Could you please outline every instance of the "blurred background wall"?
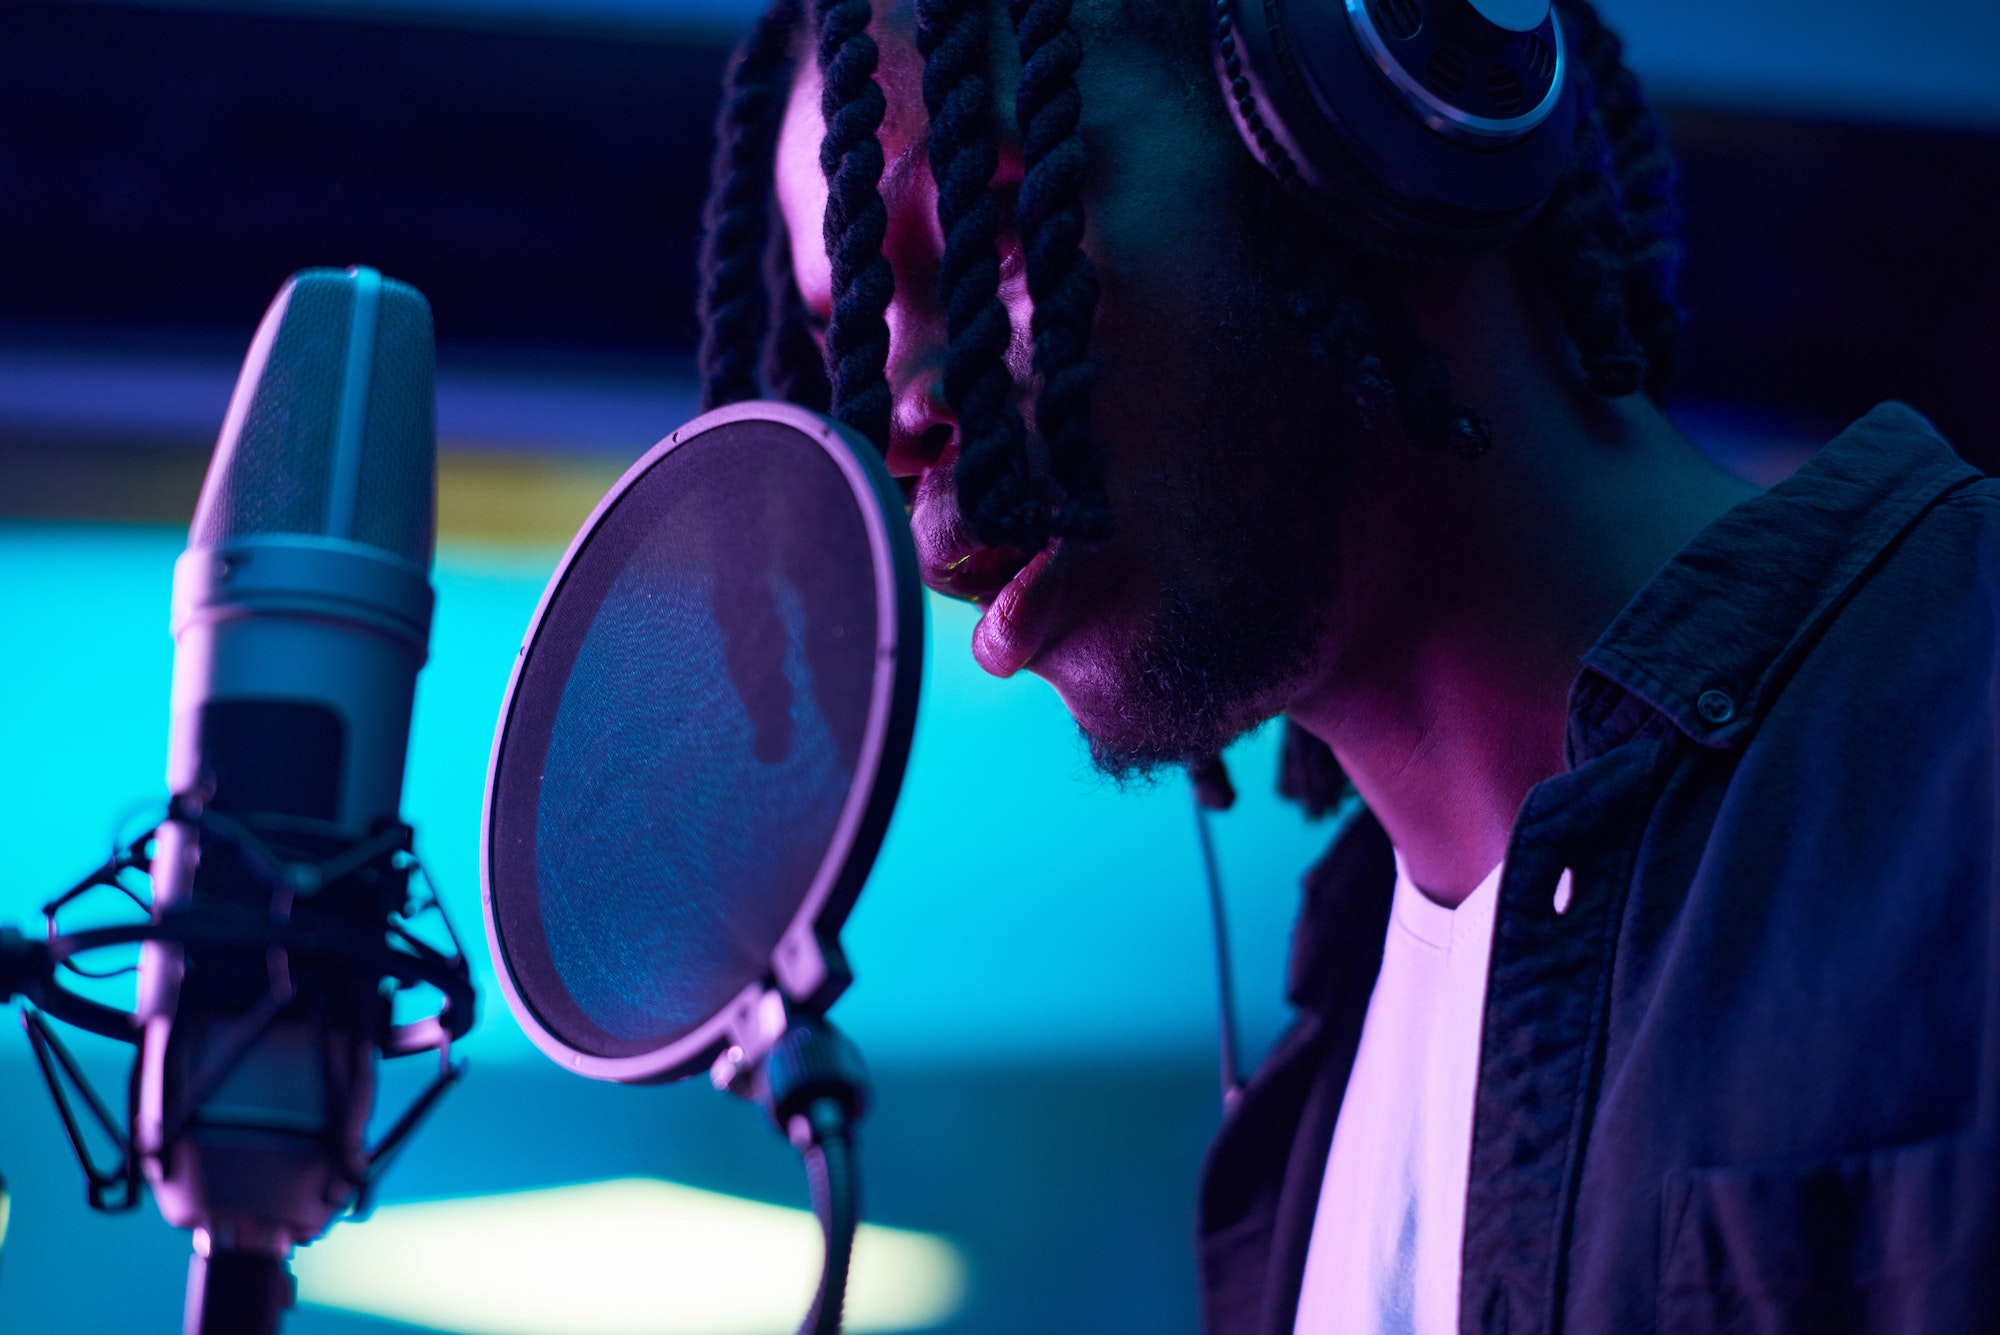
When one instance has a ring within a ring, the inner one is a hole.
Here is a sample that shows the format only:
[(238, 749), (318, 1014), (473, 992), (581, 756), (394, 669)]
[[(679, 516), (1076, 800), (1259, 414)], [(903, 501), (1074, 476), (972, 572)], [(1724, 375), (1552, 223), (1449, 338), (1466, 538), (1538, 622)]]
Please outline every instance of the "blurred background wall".
[[(752, 12), (738, 0), (426, 0), (400, 4), (0, 1), (0, 808), (11, 821), (0, 921), (29, 927), (38, 906), (101, 858), (114, 829), (162, 797), (170, 571), (249, 331), (285, 274), (306, 265), (370, 263), (425, 290), (438, 316), (442, 453), (438, 624), (418, 703), (407, 809), (461, 933), (478, 938), (477, 830), (490, 730), (518, 638), (562, 543), (622, 467), (692, 412), (693, 262), (713, 100), (726, 47)], [(966, 610), (933, 602), (926, 707), (901, 809), (847, 939), (860, 981), (837, 1011), (876, 1066), (880, 1099), (865, 1128), (868, 1217), (942, 1240), (951, 1259), (927, 1307), (872, 1317), (879, 1329), (1192, 1332), (1192, 1192), (1200, 1152), (1217, 1119), (1208, 929), (1186, 792), (1178, 783), (1121, 793), (1090, 776), (1063, 710), (1039, 682), (988, 680), (970, 664)], [(2000, 467), (2000, 428), (1985, 401), (2000, 372), (2000, 10), (1981, 0), (1606, 0), (1682, 156), (1689, 221), (1691, 335), (1675, 415), (1726, 464), (1768, 482), (1874, 401), (1907, 398), (1989, 472)], [(474, 1071), (388, 1177), (383, 1215), (305, 1252), (295, 1332), (759, 1330), (747, 1290), (800, 1284), (807, 1263), (774, 1245), (741, 1276), (703, 1286), (745, 1300), (705, 1308), (692, 1292), (652, 1324), (606, 1308), (650, 1262), (604, 1241), (602, 1276), (575, 1260), (593, 1218), (529, 1190), (644, 1177), (797, 1209), (805, 1196), (795, 1156), (749, 1109), (697, 1086), (630, 1090), (571, 1080), (531, 1050), (497, 999), (477, 940), (485, 1006), (467, 1047)], [(0, 1162), (16, 1198), (0, 1276), (0, 1331), (174, 1330), (187, 1243), (152, 1214), (93, 1218), (20, 1038), (0, 1034)], [(1297, 876), (1330, 837), (1269, 796), (1275, 737), (1264, 734), (1231, 757), (1246, 800), (1218, 825), (1248, 1031), (1260, 1046), (1284, 1023), (1279, 983)], [(576, 1301), (557, 1326), (507, 1296), (537, 1282)], [(647, 1219), (701, 1218), (691, 1197), (659, 1198)], [(391, 1264), (348, 1239), (393, 1238), (410, 1264)], [(116, 1053), (85, 1051), (110, 1088)]]

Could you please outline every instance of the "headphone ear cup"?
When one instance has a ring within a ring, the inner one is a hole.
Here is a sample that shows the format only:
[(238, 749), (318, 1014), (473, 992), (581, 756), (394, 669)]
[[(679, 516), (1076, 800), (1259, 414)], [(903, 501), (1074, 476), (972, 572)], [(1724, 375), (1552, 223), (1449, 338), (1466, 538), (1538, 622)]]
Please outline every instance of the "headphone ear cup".
[(1342, 236), (1369, 252), (1401, 260), (1441, 259), (1494, 248), (1523, 230), (1550, 197), (1568, 161), (1577, 121), (1577, 99), (1567, 51), (1555, 10), (1527, 33), (1494, 28), (1468, 0), (1215, 0), (1212, 39), (1215, 68), (1228, 109), (1246, 146), (1287, 189), (1309, 201)]

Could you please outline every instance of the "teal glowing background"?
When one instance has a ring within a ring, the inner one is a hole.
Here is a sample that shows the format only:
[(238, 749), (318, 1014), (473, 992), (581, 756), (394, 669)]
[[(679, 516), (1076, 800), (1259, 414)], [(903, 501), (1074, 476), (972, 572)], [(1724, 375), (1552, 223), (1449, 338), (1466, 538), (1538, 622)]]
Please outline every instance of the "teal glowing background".
[[(1215, 1011), (1207, 917), (1187, 792), (1180, 779), (1123, 793), (1090, 772), (1067, 715), (1050, 689), (1032, 677), (996, 682), (969, 659), (972, 609), (931, 600), (925, 695), (901, 806), (845, 938), (858, 981), (835, 1011), (875, 1062), (1134, 1054), (1199, 1055), (1213, 1042)], [(172, 564), (186, 542), (180, 531), (129, 526), (0, 525), (0, 806), (17, 822), (6, 876), (0, 879), (0, 921), (31, 928), (37, 906), (101, 858), (115, 823), (160, 798), (172, 646), (166, 629)], [(484, 775), (495, 717), (517, 644), (557, 554), (447, 547), (439, 556), (432, 658), (419, 682), (405, 809), (445, 901), (474, 957), (483, 1010), (466, 1049), (481, 1060), (541, 1062), (498, 1000), (479, 927), (478, 838)], [(1271, 795), (1276, 730), (1268, 730), (1231, 756), (1243, 802), (1217, 825), (1237, 941), (1245, 1021), (1254, 1045), (1282, 1023), (1278, 986), (1297, 877), (1327, 838)]]
[[(1122, 792), (1091, 774), (1062, 705), (1038, 679), (988, 679), (968, 656), (972, 610), (934, 599), (929, 608), (925, 695), (900, 807), (844, 939), (858, 982), (834, 1010), (873, 1068), (876, 1099), (862, 1130), (868, 1219), (942, 1240), (967, 1266), (965, 1297), (939, 1330), (968, 1335), (1032, 1330), (1192, 1335), (1196, 1315), (1191, 1248), (1196, 1163), (1219, 1114), (1214, 1071), (1215, 1000), (1208, 914), (1185, 781)], [(439, 557), (432, 657), (420, 680), (404, 810), (473, 961), (481, 1015), (463, 1045), (472, 1070), (398, 1159), (384, 1187), (385, 1222), (434, 1200), (462, 1203), (467, 1224), (403, 1266), (443, 1266), (475, 1238), (507, 1238), (505, 1193), (640, 1178), (798, 1209), (806, 1200), (798, 1158), (755, 1109), (695, 1081), (663, 1088), (628, 1089), (574, 1078), (536, 1052), (500, 1000), (480, 923), (478, 847), (484, 776), (495, 717), (519, 640), (558, 553), (448, 546)], [(0, 922), (37, 931), (36, 908), (102, 859), (115, 825), (135, 831), (163, 798), (171, 572), (184, 532), (128, 525), (0, 523), (0, 808), (11, 817), (10, 858), (0, 878)], [(0, 1031), (0, 1165), (14, 1188), (13, 1224), (0, 1273), (0, 1330), (167, 1329), (179, 1311), (189, 1243), (147, 1204), (130, 1216), (93, 1215), (21, 1036)], [(1275, 729), (1231, 756), (1243, 801), (1218, 824), (1249, 1049), (1266, 1043), (1283, 1021), (1279, 980), (1298, 874), (1329, 837), (1274, 798)], [(415, 1335), (416, 1311), (368, 1264), (350, 1281), (335, 1259), (375, 1244), (367, 1224), (342, 1224), (321, 1253), (286, 1335)], [(520, 1282), (572, 1283), (553, 1258), (488, 1242), (472, 1249)], [(376, 1133), (431, 1069), (411, 1060), (387, 1065)], [(126, 1050), (86, 1037), (75, 1045), (115, 1104)], [(478, 1277), (438, 1271), (434, 1298)]]

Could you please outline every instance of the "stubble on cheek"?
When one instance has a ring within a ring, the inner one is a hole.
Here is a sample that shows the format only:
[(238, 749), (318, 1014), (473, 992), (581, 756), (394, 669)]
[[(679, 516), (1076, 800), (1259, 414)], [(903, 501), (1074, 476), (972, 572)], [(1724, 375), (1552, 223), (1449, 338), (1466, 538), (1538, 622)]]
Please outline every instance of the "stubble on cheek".
[(1253, 326), (1239, 306), (1202, 325), (1213, 342), (1196, 339), (1169, 354), (1156, 335), (1134, 339), (1155, 373), (1118, 381), (1132, 360), (1111, 358), (1101, 404), (1134, 404), (1135, 412), (1104, 422), (1113, 501), (1121, 523), (1116, 580), (1092, 625), (1080, 627), (1059, 684), (1100, 768), (1120, 779), (1204, 758), (1282, 708), (1310, 669), (1332, 598), (1331, 554), (1342, 489), (1341, 449), (1314, 415), (1310, 362), (1282, 340), (1282, 320)]

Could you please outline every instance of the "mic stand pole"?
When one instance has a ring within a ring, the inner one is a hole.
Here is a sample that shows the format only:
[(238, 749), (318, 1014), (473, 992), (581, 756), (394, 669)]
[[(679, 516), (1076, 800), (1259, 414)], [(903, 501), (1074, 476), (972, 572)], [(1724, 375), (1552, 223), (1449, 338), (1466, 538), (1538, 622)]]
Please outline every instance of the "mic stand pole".
[[(470, 1029), (476, 1000), (463, 952), (435, 892), (386, 910), (380, 933), (325, 919), (284, 918), (229, 902), (155, 908), (119, 879), (128, 872), (152, 873), (151, 830), (42, 909), (50, 931), (44, 941), (0, 925), (0, 1004), (23, 997), (23, 1027), (85, 1180), (90, 1208), (109, 1213), (137, 1208), (146, 1161), (171, 1169), (189, 1109), (176, 1106), (160, 1117), (166, 1129), (158, 1146), (140, 1144), (129, 1124), (138, 1114), (137, 1076), (126, 1125), (122, 1127), (49, 1025), (50, 1017), (103, 1037), (136, 1045), (142, 1034), (134, 1015), (74, 993), (56, 981), (59, 967), (90, 977), (73, 958), (109, 947), (167, 943), (184, 948), (283, 952), (312, 967), (403, 989), (426, 985), (444, 998), (436, 1015), (389, 1027), (367, 1060), (437, 1051), (441, 1071), (373, 1147), (359, 1146), (347, 1178), (354, 1214), (364, 1214), (383, 1169), (465, 1067), (449, 1059), (450, 1043)], [(228, 1211), (195, 1222), (182, 1335), (274, 1335), (297, 1290), (287, 1264), (297, 1238), (291, 1230), (254, 1212)], [(322, 885), (382, 863), (394, 876), (425, 875), (411, 852), (408, 827), (390, 828), (317, 865), (283, 862), (250, 831), (213, 813), (176, 813), (219, 844), (233, 846), (274, 899), (293, 885), (301, 868), (314, 871)], [(117, 888), (149, 914), (142, 922), (58, 933), (55, 912), (89, 892)], [(203, 1074), (201, 1096), (181, 1101), (197, 1107), (240, 1067), (263, 1031), (259, 1029)], [(116, 1163), (101, 1165), (88, 1146), (82, 1113), (89, 1115), (117, 1151)], [(451, 942), (448, 952), (411, 933), (411, 921), (435, 912)], [(273, 1018), (294, 1000), (272, 991), (262, 1014)]]
[[(29, 976), (41, 970), (30, 945), (19, 931), (11, 928), (0, 928), (0, 1005), (10, 1001), (24, 987)], [(0, 1258), (4, 1258), (4, 1249), (10, 1220), (11, 1204), (5, 1175), (0, 1173)]]
[(262, 1248), (241, 1248), (218, 1243), (206, 1228), (194, 1231), (195, 1254), (190, 1261), (182, 1335), (277, 1335), (283, 1313), (294, 1304), (296, 1286), (285, 1253), (289, 1250), (281, 1237), (266, 1240), (273, 1245)]

